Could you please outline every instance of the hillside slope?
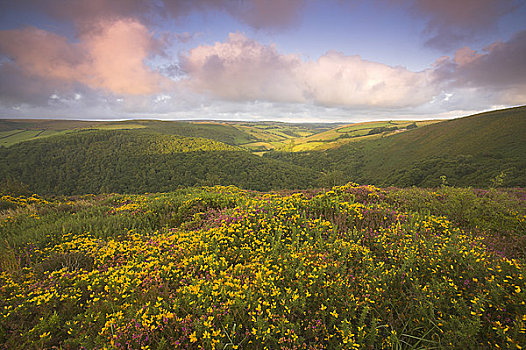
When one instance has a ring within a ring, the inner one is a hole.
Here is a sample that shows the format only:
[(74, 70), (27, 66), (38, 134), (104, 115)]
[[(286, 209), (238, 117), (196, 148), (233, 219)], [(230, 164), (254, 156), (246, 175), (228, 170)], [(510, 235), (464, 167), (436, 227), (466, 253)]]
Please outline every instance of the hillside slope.
[(264, 190), (283, 188), (304, 188), (311, 185), (318, 173), (297, 166), (269, 159), (264, 159), (234, 146), (203, 138), (191, 138), (134, 130), (102, 131), (86, 131), (20, 143), (7, 148), (0, 148), (0, 177), (5, 178), (14, 178), (28, 185), (34, 192), (46, 194), (73, 194), (111, 192), (130, 193), (153, 192), (173, 190), (181, 186), (228, 184), (233, 184), (247, 189)]
[(222, 123), (206, 122), (201, 123), (197, 122), (145, 120), (109, 121), (94, 121), (58, 120), (18, 119), (19, 120), (0, 119), (0, 145), (9, 146), (22, 142), (52, 136), (73, 133), (80, 131), (89, 129), (100, 130), (134, 130), (141, 129), (145, 131), (157, 132), (165, 134), (192, 137), (202, 137), (226, 143), (232, 145), (237, 145), (257, 140), (248, 133), (233, 126)]
[(25, 141), (38, 139), (90, 129), (101, 130), (135, 130), (139, 129), (173, 135), (192, 137), (202, 137), (226, 143), (232, 145), (243, 145), (243, 149), (258, 150), (261, 143), (268, 144), (263, 149), (270, 149), (283, 146), (283, 142), (293, 139), (311, 135), (341, 126), (337, 123), (308, 123), (298, 124), (267, 121), (255, 122), (220, 121), (172, 121), (150, 120), (98, 121), (28, 119), (0, 119), (0, 146), (10, 146)]
[(363, 176), (378, 182), (390, 177), (404, 185), (433, 184), (442, 174), (461, 185), (489, 185), (492, 178), (503, 172), (508, 179), (509, 186), (526, 185), (525, 171), (526, 167), (526, 107), (495, 111), (447, 121), (422, 128), (409, 132), (369, 143), (364, 146), (369, 155), (364, 163)]
[(427, 125), (440, 122), (440, 120), (412, 121), (404, 121), (399, 120), (395, 121), (380, 121), (364, 122), (345, 125), (312, 135), (291, 140), (282, 147), (284, 150), (296, 152), (318, 150), (326, 150), (340, 147), (345, 144), (354, 142), (380, 138), (390, 136), (402, 132)]
[(307, 152), (295, 154), (268, 154), (272, 158), (286, 160), (298, 165), (304, 166), (328, 173), (336, 172), (339, 182), (354, 181), (384, 185), (413, 186), (438, 186), (443, 180), (439, 177), (446, 176), (446, 180), (450, 185), (488, 187), (497, 176), (503, 177), (501, 185), (510, 186), (526, 186), (526, 106), (484, 113), (425, 126), (402, 133), (379, 139), (353, 143), (325, 152)]

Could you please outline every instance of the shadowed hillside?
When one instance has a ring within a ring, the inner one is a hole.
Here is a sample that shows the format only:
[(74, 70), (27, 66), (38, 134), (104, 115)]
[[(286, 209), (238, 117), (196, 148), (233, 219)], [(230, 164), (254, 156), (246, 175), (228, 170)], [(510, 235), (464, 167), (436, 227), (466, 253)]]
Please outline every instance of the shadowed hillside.
[(167, 191), (183, 186), (222, 184), (234, 184), (248, 189), (267, 190), (278, 188), (304, 188), (310, 185), (317, 175), (314, 171), (304, 169), (297, 166), (253, 155), (237, 147), (203, 138), (191, 138), (140, 131), (124, 131), (87, 131), (20, 143), (7, 148), (0, 148), (0, 173), (3, 178), (13, 178), (21, 181), (38, 193), (71, 194), (109, 192), (131, 193)]

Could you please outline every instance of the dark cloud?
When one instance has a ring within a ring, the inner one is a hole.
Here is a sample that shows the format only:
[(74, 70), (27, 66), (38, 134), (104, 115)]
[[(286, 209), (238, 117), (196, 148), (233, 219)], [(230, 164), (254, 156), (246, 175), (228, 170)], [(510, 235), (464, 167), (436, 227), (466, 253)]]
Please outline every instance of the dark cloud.
[(122, 18), (140, 18), (144, 23), (154, 24), (159, 17), (165, 17), (176, 18), (184, 16), (193, 11), (208, 11), (223, 10), (256, 29), (265, 29), (284, 28), (294, 23), (305, 2), (304, 0), (175, 0), (154, 1), (148, 0), (75, 0), (61, 1), (57, 0), (19, 0), (15, 1), (0, 1), (0, 11), (5, 13), (11, 10), (30, 11), (41, 12), (59, 20), (66, 20), (74, 22), (80, 31), (89, 30), (90, 22), (95, 19), (116, 20)]
[(408, 5), (418, 17), (422, 17), (428, 20), (426, 30), (427, 40), (425, 45), (441, 49), (452, 49), (466, 43), (468, 40), (488, 32), (494, 28), (500, 18), (516, 9), (520, 6), (524, 5), (524, 1), (520, 0), (390, 0), (394, 3)]
[(27, 104), (37, 106), (44, 106), (48, 104), (49, 97), (58, 91), (63, 91), (65, 87), (62, 81), (46, 79), (42, 79), (25, 74), (15, 65), (9, 62), (6, 62), (0, 65), (0, 104), (9, 107), (16, 107), (23, 104)]
[[(282, 29), (291, 25), (297, 22), (299, 18), (299, 13), (307, 1), (302, 0), (253, 0), (241, 2), (242, 6), (235, 6), (229, 9), (229, 12), (254, 28), (259, 29), (266, 29), (271, 28)], [(226, 1), (227, 4), (232, 2)]]
[(497, 42), (487, 47), (481, 52), (477, 52), (466, 47), (458, 50), (454, 58), (443, 58), (437, 64), (435, 72), (441, 81), (448, 82), (449, 86), (482, 89), (487, 89), (500, 92), (501, 97), (506, 101), (512, 101), (519, 104), (525, 103), (526, 89), (526, 78), (524, 74), (526, 70), (526, 31), (521, 31), (506, 42)]

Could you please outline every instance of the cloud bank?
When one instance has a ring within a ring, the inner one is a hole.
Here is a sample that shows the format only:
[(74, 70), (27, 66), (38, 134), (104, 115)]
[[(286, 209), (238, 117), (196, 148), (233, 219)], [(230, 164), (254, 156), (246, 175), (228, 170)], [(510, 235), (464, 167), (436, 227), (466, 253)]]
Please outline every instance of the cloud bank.
[[(230, 34), (224, 41), (196, 46), (171, 58), (166, 56), (167, 49), (177, 52), (177, 45), (190, 44), (195, 40), (195, 32), (167, 33), (158, 25), (165, 20), (176, 21), (193, 12), (208, 12), (221, 11), (256, 30), (279, 31), (297, 24), (309, 1), (299, 0), (192, 0), (97, 0), (91, 1), (22, 0), (14, 2), (0, 2), (0, 11), (30, 11), (44, 13), (55, 21), (71, 23), (71, 32), (56, 32), (31, 26), (0, 31), (0, 105), (15, 108), (31, 106), (46, 106), (55, 112), (59, 105), (65, 108), (90, 108), (93, 104), (106, 105), (92, 109), (95, 113), (117, 114), (160, 113), (183, 115), (185, 110), (199, 109), (234, 114), (238, 110), (248, 114), (262, 106), (289, 115), (294, 108), (305, 116), (307, 110), (339, 114), (351, 111), (398, 111), (409, 114), (414, 112), (473, 108), (497, 105), (516, 105), (526, 103), (526, 79), (519, 73), (526, 71), (526, 31), (520, 32), (507, 41), (496, 42), (479, 51), (464, 45), (469, 39), (478, 36), (495, 27), (501, 18), (523, 4), (518, 0), (377, 0), (378, 3), (395, 5), (409, 9), (426, 23), (426, 46), (449, 50), (457, 48), (455, 55), (442, 57), (427, 69), (416, 72), (401, 66), (392, 66), (364, 59), (360, 56), (330, 50), (314, 60), (280, 51), (275, 45), (262, 43), (238, 32)], [(341, 11), (353, 11), (353, 6), (343, 7)], [(164, 66), (158, 64), (159, 57), (164, 58)]]
[(423, 18), (427, 20), (426, 31), (427, 40), (425, 42), (426, 45), (441, 49), (452, 49), (472, 38), (487, 33), (496, 26), (499, 19), (503, 16), (523, 5), (520, 0), (431, 0), (390, 0), (390, 2), (399, 5), (408, 6), (418, 18)]
[(89, 32), (82, 35), (77, 43), (70, 43), (65, 37), (46, 31), (32, 27), (5, 31), (0, 31), (0, 52), (5, 55), (27, 76), (70, 84), (77, 82), (95, 89), (102, 89), (110, 93), (136, 95), (157, 93), (169, 84), (168, 80), (148, 67), (144, 62), (150, 55), (155, 54), (155, 41), (146, 27), (138, 21), (129, 19), (110, 22), (106, 21), (100, 22)]
[(421, 104), (431, 99), (435, 92), (432, 86), (433, 76), (428, 72), (412, 72), (402, 67), (392, 67), (379, 63), (364, 60), (358, 56), (347, 56), (341, 53), (330, 51), (315, 61), (304, 61), (297, 55), (280, 54), (272, 44), (265, 46), (238, 33), (230, 34), (228, 41), (208, 46), (200, 46), (191, 50), (181, 57), (181, 67), (186, 76), (184, 83), (198, 93), (209, 93), (217, 97), (233, 100), (262, 100), (310, 103), (331, 106), (361, 107), (366, 106), (393, 107), (401, 107)]
[(0, 3), (0, 11), (5, 11), (16, 9), (23, 11), (34, 10), (44, 13), (54, 18), (73, 22), (81, 31), (93, 21), (102, 19), (112, 21), (123, 18), (137, 18), (142, 22), (151, 25), (155, 24), (160, 17), (175, 18), (183, 17), (194, 11), (201, 12), (224, 11), (241, 21), (256, 29), (282, 29), (291, 26), (298, 20), (307, 1), (301, 0), (203, 0), (161, 0), (157, 1), (145, 0), (70, 0), (66, 1), (48, 0), (18, 0), (16, 1), (7, 1)]
[(454, 58), (446, 57), (439, 60), (436, 67), (436, 74), (440, 81), (447, 83), (450, 88), (469, 88), (492, 92), (496, 97), (496, 102), (507, 104), (522, 104), (526, 102), (526, 80), (522, 72), (526, 72), (526, 31), (521, 31), (506, 42), (496, 42), (483, 49), (481, 53), (466, 47), (457, 50)]

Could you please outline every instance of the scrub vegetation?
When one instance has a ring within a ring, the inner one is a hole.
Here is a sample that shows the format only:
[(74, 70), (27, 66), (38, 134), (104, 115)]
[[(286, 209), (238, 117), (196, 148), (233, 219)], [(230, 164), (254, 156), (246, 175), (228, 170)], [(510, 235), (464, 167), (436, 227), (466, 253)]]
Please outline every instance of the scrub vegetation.
[[(3, 137), (14, 142), (0, 149), (0, 349), (437, 349), (521, 349), (526, 343), (526, 107), (521, 107), (426, 125), (415, 122), (387, 122), (339, 126), (272, 123), (174, 123), (155, 121), (111, 122), (27, 121), (1, 121)], [(319, 145), (334, 145), (327, 149), (296, 152), (303, 138), (316, 138)], [(336, 132), (339, 140), (355, 140), (339, 146), (329, 135)]]
[(444, 187), (433, 190), (388, 188), (350, 184), (326, 190), (264, 193), (219, 186), (182, 189), (176, 192), (139, 195), (87, 195), (74, 197), (2, 196), (0, 236), (5, 243), (0, 255), (0, 343), (2, 348), (101, 348), (132, 349), (213, 348), (219, 349), (254, 348), (313, 349), (356, 348), (420, 348), (439, 349), (518, 348), (526, 342), (525, 267), (526, 192), (519, 190), (475, 190)]

